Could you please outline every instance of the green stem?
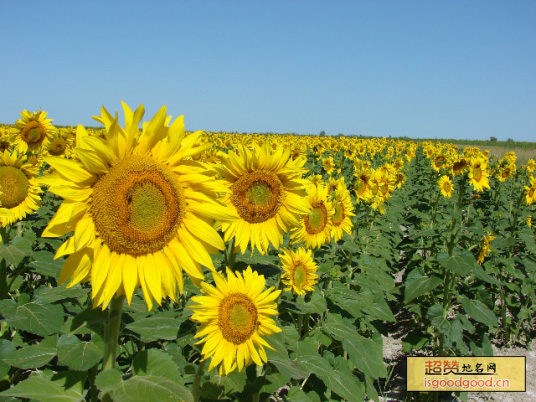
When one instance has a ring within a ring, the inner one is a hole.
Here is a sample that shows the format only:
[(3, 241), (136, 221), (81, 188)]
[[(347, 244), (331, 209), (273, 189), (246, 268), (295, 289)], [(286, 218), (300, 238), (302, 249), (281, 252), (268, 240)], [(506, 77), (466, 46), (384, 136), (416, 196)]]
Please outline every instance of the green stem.
[(225, 261), (226, 266), (230, 268), (232, 270), (234, 266), (236, 257), (236, 253), (234, 252), (235, 244), (235, 237), (232, 238), (229, 248), (227, 251)]
[[(0, 300), (5, 300), (8, 296), (8, 279), (7, 274), (8, 276), (8, 265), (6, 259), (1, 259), (0, 262)], [(5, 246), (8, 244), (7, 227), (0, 226), (0, 245)]]
[(192, 392), (193, 400), (194, 402), (198, 402), (200, 398), (200, 382), (203, 375), (204, 374), (205, 360), (204, 360), (199, 363), (198, 369), (196, 373), (192, 387)]
[(105, 324), (104, 337), (105, 349), (103, 367), (103, 371), (115, 367), (119, 333), (121, 322), (122, 312), (125, 296), (121, 296), (112, 299), (109, 312), (109, 321)]

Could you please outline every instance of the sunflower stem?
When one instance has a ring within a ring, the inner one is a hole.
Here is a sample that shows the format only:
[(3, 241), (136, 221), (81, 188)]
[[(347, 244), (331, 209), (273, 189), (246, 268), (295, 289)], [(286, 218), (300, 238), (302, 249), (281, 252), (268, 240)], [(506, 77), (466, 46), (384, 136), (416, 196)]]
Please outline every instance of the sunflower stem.
[(226, 254), (225, 257), (225, 262), (227, 267), (228, 267), (232, 270), (235, 263), (236, 253), (234, 252), (235, 244), (235, 237), (233, 237), (230, 244)]
[(125, 296), (121, 296), (112, 299), (109, 312), (109, 321), (105, 323), (104, 334), (105, 352), (104, 354), (103, 371), (115, 367), (119, 332), (121, 323), (122, 312)]
[(205, 364), (206, 360), (204, 360), (199, 363), (198, 369), (195, 375), (194, 381), (192, 387), (192, 392), (193, 400), (194, 402), (198, 402), (200, 398), (200, 385), (201, 379), (204, 373)]
[[(0, 300), (6, 299), (8, 296), (8, 269), (8, 265), (6, 260), (2, 258), (0, 261)], [(8, 228), (0, 226), (0, 245), (5, 246), (8, 244), (7, 229)]]

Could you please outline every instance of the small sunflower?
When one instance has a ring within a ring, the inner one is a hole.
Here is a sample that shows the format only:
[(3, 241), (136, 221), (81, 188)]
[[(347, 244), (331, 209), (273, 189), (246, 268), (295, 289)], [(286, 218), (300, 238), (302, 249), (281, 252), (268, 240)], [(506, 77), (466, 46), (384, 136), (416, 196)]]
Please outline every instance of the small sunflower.
[(268, 361), (264, 347), (273, 348), (262, 338), (282, 331), (277, 325), (270, 315), (278, 315), (277, 305), (274, 301), (282, 292), (271, 287), (265, 290), (265, 277), (253, 271), (249, 266), (243, 273), (227, 270), (227, 281), (221, 273), (213, 272), (215, 287), (202, 281), (201, 286), (205, 295), (191, 297), (192, 302), (199, 304), (188, 306), (195, 311), (190, 320), (201, 324), (194, 338), (204, 337), (198, 344), (204, 344), (202, 349), (203, 361), (211, 357), (209, 370), (219, 365), (219, 375), (225, 375), (238, 368), (239, 371), (253, 362), (259, 366)]
[(350, 235), (352, 234), (352, 229), (353, 225), (351, 221), (350, 217), (355, 216), (353, 212), (354, 206), (351, 200), (350, 193), (344, 184), (339, 184), (333, 193), (332, 204), (333, 213), (332, 218), (332, 230), (331, 235), (336, 243), (338, 241), (342, 238), (343, 232), (345, 232)]
[(238, 153), (221, 154), (222, 164), (215, 167), (227, 183), (230, 191), (222, 200), (231, 210), (236, 212), (240, 218), (236, 221), (223, 224), (224, 240), (229, 241), (233, 238), (243, 254), (250, 243), (252, 250), (256, 247), (262, 254), (266, 253), (270, 243), (277, 249), (283, 241), (283, 234), (299, 224), (299, 218), (308, 212), (308, 205), (304, 197), (308, 181), (301, 178), (306, 171), (303, 167), (306, 158), (291, 159), (289, 151), (280, 147), (273, 154), (266, 143), (261, 148), (257, 147), (252, 151), (242, 146), (237, 147)]
[(331, 236), (332, 223), (331, 218), (333, 214), (332, 204), (328, 199), (327, 187), (323, 185), (311, 186), (307, 189), (308, 193), (307, 199), (310, 204), (310, 208), (309, 213), (302, 218), (299, 226), (295, 228), (291, 234), (292, 243), (302, 242), (309, 248), (319, 248), (323, 245), (330, 242)]
[(530, 184), (530, 186), (524, 186), (525, 192), (524, 196), (525, 202), (528, 205), (532, 205), (536, 199), (536, 179), (531, 179)]
[(300, 248), (295, 252), (289, 249), (284, 249), (282, 254), (278, 255), (282, 263), (282, 267), (285, 273), (281, 277), (283, 282), (287, 287), (284, 289), (287, 291), (291, 290), (298, 295), (304, 295), (308, 291), (314, 291), (314, 286), (319, 276), (315, 274), (318, 268), (312, 257), (312, 250), (307, 250), (303, 248)]
[(370, 202), (372, 198), (371, 183), (373, 172), (367, 169), (364, 169), (355, 174), (356, 178), (354, 185), (354, 191), (356, 196), (356, 200), (359, 205), (360, 201)]
[(149, 311), (153, 304), (153, 298), (159, 305), (165, 296), (177, 300), (177, 284), (180, 294), (183, 288), (183, 270), (197, 284), (205, 277), (201, 265), (214, 270), (210, 255), (224, 249), (224, 243), (212, 225), (214, 220), (225, 221), (237, 218), (233, 213), (216, 201), (219, 195), (228, 191), (224, 183), (215, 179), (205, 166), (185, 158), (204, 151), (204, 147), (191, 148), (200, 133), (185, 136), (182, 115), (168, 127), (164, 105), (149, 122), (144, 122), (141, 134), (138, 128), (144, 113), (143, 104), (134, 112), (124, 103), (125, 129), (102, 107), (102, 116), (94, 118), (106, 126), (107, 140), (88, 135), (83, 126), (78, 126), (75, 150), (80, 162), (59, 157), (45, 157), (45, 161), (54, 168), (55, 172), (40, 179), (41, 183), (51, 186), (49, 191), (65, 199), (43, 233), (43, 237), (58, 237), (74, 231), (73, 235), (58, 249), (55, 258), (69, 254), (60, 273), (59, 283), (71, 278), (69, 286), (91, 279), (94, 305), (106, 308), (113, 296), (125, 295), (129, 304), (135, 291), (141, 286)]
[(14, 150), (12, 154), (6, 149), (0, 156), (0, 225), (3, 227), (14, 223), (24, 218), (27, 214), (32, 213), (40, 208), (41, 202), (40, 195), (42, 191), (35, 180), (37, 172), (35, 168), (26, 163), (26, 155), (20, 155)]
[(440, 178), (438, 182), (438, 186), (440, 190), (442, 195), (446, 198), (450, 198), (452, 195), (453, 188), (451, 180), (448, 176), (445, 175)]
[(481, 241), (481, 246), (478, 258), (477, 257), (477, 262), (478, 264), (482, 264), (486, 256), (492, 251), (490, 246), (490, 242), (496, 238), (496, 236), (492, 236), (492, 232), (490, 231), (485, 235), (484, 235)]
[(335, 168), (335, 164), (332, 156), (322, 159), (322, 167), (327, 174), (330, 175), (334, 172)]
[(34, 113), (24, 110), (21, 114), (22, 119), (16, 121), (15, 126), (19, 131), (14, 142), (15, 146), (15, 150), (21, 154), (30, 153), (39, 153), (43, 148), (47, 148), (50, 142), (50, 138), (54, 135), (56, 129), (51, 123), (52, 119), (46, 119), (48, 113), (40, 110)]
[(473, 186), (476, 191), (480, 192), (484, 191), (484, 188), (490, 188), (489, 181), (489, 173), (488, 164), (485, 158), (481, 157), (476, 157), (471, 159), (469, 166), (469, 178), (470, 182)]
[(58, 156), (62, 157), (69, 158), (72, 152), (74, 141), (74, 137), (67, 133), (58, 133), (52, 137), (49, 144), (46, 149), (46, 154), (53, 156)]

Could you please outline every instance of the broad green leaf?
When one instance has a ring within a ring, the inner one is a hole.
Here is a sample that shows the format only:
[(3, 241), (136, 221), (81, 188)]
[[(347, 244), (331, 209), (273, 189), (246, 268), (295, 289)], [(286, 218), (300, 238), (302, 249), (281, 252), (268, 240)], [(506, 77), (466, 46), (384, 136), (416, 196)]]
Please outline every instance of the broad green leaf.
[(0, 247), (0, 259), (5, 259), (8, 264), (12, 264), (16, 266), (21, 263), (24, 258), (32, 254), (32, 248), (33, 240), (25, 237), (16, 237), (10, 241), (8, 245)]
[(407, 303), (418, 297), (422, 295), (430, 292), (442, 283), (442, 279), (436, 276), (428, 276), (420, 274), (420, 269), (417, 268), (412, 271), (408, 275), (405, 285), (404, 298), (404, 303)]
[(289, 389), (287, 396), (286, 396), (289, 401), (296, 402), (312, 402), (312, 401), (303, 390), (297, 387), (293, 387)]
[(16, 350), (16, 348), (11, 341), (4, 339), (0, 339), (0, 378), (2, 378), (8, 373), (11, 366), (8, 364), (3, 362), (4, 358), (12, 353)]
[(299, 367), (304, 370), (310, 373), (313, 373), (325, 383), (328, 388), (343, 398), (352, 401), (363, 401), (363, 391), (359, 379), (350, 372), (352, 371), (336, 371), (329, 363), (326, 359), (318, 355), (306, 355), (299, 358)]
[(16, 305), (12, 300), (5, 300), (0, 303), (0, 313), (4, 318), (7, 323), (16, 328), (22, 330), (41, 336), (46, 336), (53, 333), (58, 332), (63, 322), (63, 308), (58, 305), (43, 305), (31, 302), (21, 305)]
[(80, 341), (75, 335), (70, 336), (62, 335), (59, 339), (57, 345), (57, 350), (59, 363), (64, 364), (73, 370), (80, 371), (84, 371), (88, 370), (100, 361), (104, 352), (101, 346), (93, 341), (85, 342)]
[(41, 402), (79, 402), (83, 400), (86, 392), (80, 393), (76, 386), (66, 389), (59, 384), (49, 379), (36, 376), (30, 376), (29, 378), (19, 383), (7, 390), (0, 393), (3, 396), (9, 396), (21, 398), (27, 398), (34, 399)]
[(267, 354), (268, 362), (274, 364), (281, 374), (290, 378), (301, 379), (306, 377), (306, 373), (299, 369), (296, 363), (290, 359), (288, 353), (284, 337), (282, 333), (278, 333), (267, 338), (267, 341), (274, 350), (267, 348), (265, 349)]
[(63, 284), (63, 285), (55, 287), (50, 288), (46, 286), (43, 286), (37, 289), (35, 292), (33, 301), (40, 304), (53, 303), (57, 301), (74, 298), (73, 299), (83, 298), (87, 297), (88, 293), (90, 292), (90, 288), (82, 288), (78, 285), (68, 289), (67, 284)]
[(56, 260), (53, 259), (54, 253), (47, 251), (38, 251), (33, 253), (33, 261), (28, 264), (40, 275), (49, 276), (57, 279), (59, 278), (59, 274), (64, 263), (64, 257)]
[(164, 377), (176, 381), (180, 381), (181, 378), (177, 364), (173, 361), (173, 357), (169, 353), (156, 349), (150, 349), (141, 351), (137, 354), (133, 361), (133, 368), (134, 374), (141, 376), (146, 375), (150, 375), (158, 377)]
[(22, 348), (15, 351), (3, 359), (5, 363), (9, 364), (9, 365), (23, 369), (39, 368), (45, 365), (53, 359), (56, 355), (56, 348), (43, 346), (38, 344)]
[(471, 273), (476, 263), (475, 259), (472, 253), (468, 251), (464, 250), (458, 255), (454, 255), (450, 256), (446, 253), (442, 253), (438, 254), (437, 258), (439, 263), (448, 270), (452, 272), (461, 276), (465, 276)]
[(485, 304), (478, 300), (472, 300), (464, 296), (461, 297), (461, 302), (464, 309), (469, 316), (475, 320), (491, 327), (497, 327), (498, 323), (497, 318), (494, 314)]
[(111, 391), (114, 402), (132, 402), (163, 401), (193, 402), (193, 398), (190, 392), (186, 387), (175, 381), (170, 380), (166, 377), (154, 376), (134, 376), (125, 381), (122, 381), (120, 385)]
[(150, 342), (160, 340), (175, 340), (181, 324), (180, 320), (176, 318), (166, 317), (150, 317), (138, 320), (126, 325), (126, 328), (139, 334), (144, 342)]

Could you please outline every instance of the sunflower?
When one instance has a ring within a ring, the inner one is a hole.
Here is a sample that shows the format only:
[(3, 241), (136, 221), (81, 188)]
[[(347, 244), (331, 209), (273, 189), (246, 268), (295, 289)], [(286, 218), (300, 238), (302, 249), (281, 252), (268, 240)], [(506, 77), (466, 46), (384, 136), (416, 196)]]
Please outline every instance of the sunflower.
[(451, 168), (450, 166), (450, 171), (453, 176), (456, 176), (464, 173), (464, 172), (468, 167), (468, 162), (467, 158), (461, 156), (457, 156), (455, 160), (452, 163)]
[(529, 172), (532, 172), (536, 170), (536, 161), (533, 159), (529, 159), (527, 163), (526, 167)]
[(354, 207), (348, 190), (344, 183), (339, 183), (333, 194), (332, 205), (333, 212), (332, 219), (332, 228), (331, 235), (336, 242), (342, 238), (343, 232), (345, 232), (351, 235), (353, 225), (349, 217), (356, 216), (353, 212)]
[(322, 159), (322, 167), (326, 172), (329, 175), (331, 175), (335, 169), (335, 164), (333, 159), (334, 158), (330, 156), (327, 158)]
[(282, 267), (285, 273), (281, 276), (283, 283), (287, 286), (284, 290), (288, 291), (292, 290), (296, 295), (304, 295), (308, 291), (314, 291), (314, 286), (319, 276), (315, 274), (318, 268), (312, 257), (312, 251), (300, 248), (295, 252), (289, 249), (284, 249), (282, 254), (278, 255), (282, 263)]
[(524, 198), (527, 205), (532, 205), (536, 199), (536, 179), (531, 179), (530, 186), (524, 186), (525, 192)]
[(215, 167), (227, 183), (230, 193), (225, 196), (223, 201), (230, 209), (238, 214), (239, 219), (234, 222), (221, 224), (226, 242), (234, 238), (242, 253), (246, 251), (249, 243), (252, 250), (256, 247), (262, 254), (266, 253), (270, 243), (277, 249), (283, 241), (283, 233), (298, 225), (300, 217), (308, 212), (308, 204), (304, 197), (306, 193), (305, 189), (309, 183), (302, 177), (306, 170), (302, 167), (305, 163), (305, 158), (292, 159), (288, 150), (279, 147), (277, 151), (272, 153), (266, 144), (261, 147), (255, 147), (252, 151), (242, 146), (237, 147), (238, 154), (231, 152), (227, 154), (221, 154), (222, 164)]
[(5, 130), (0, 131), (0, 152), (2, 153), (6, 150), (10, 150), (13, 140), (13, 136), (9, 130), (5, 128)]
[(14, 142), (15, 146), (15, 150), (22, 154), (29, 152), (33, 153), (37, 153), (42, 149), (48, 147), (51, 138), (57, 130), (51, 123), (52, 119), (46, 119), (48, 113), (40, 110), (34, 113), (24, 110), (21, 114), (22, 119), (18, 119), (15, 124), (15, 127), (19, 130)]
[(202, 324), (194, 338), (204, 337), (198, 344), (204, 343), (202, 350), (203, 360), (212, 357), (209, 370), (219, 365), (219, 375), (225, 375), (238, 368), (239, 371), (253, 362), (260, 366), (268, 360), (264, 347), (273, 348), (261, 337), (271, 335), (282, 331), (270, 316), (278, 314), (277, 305), (274, 301), (282, 292), (271, 287), (265, 290), (265, 277), (253, 271), (249, 266), (243, 273), (227, 270), (227, 281), (221, 273), (213, 272), (216, 287), (204, 282), (200, 284), (205, 295), (192, 297), (191, 301), (199, 304), (188, 306), (195, 311), (190, 320)]
[(332, 223), (331, 218), (333, 214), (332, 204), (328, 200), (327, 186), (322, 185), (317, 186), (311, 186), (307, 189), (308, 193), (307, 200), (310, 204), (310, 209), (308, 214), (303, 217), (298, 227), (293, 230), (291, 237), (293, 243), (302, 242), (309, 248), (318, 248), (331, 241), (331, 235)]
[(473, 186), (476, 191), (480, 192), (484, 191), (484, 188), (490, 188), (489, 181), (488, 176), (489, 178), (488, 162), (482, 157), (477, 157), (471, 159), (469, 166), (469, 176), (470, 182)]
[(481, 246), (478, 258), (477, 257), (477, 262), (478, 264), (482, 264), (486, 256), (492, 251), (490, 246), (490, 242), (496, 238), (496, 236), (492, 236), (492, 232), (490, 231), (485, 235), (484, 235), (481, 241)]
[(444, 175), (439, 179), (438, 184), (438, 186), (440, 190), (442, 195), (446, 198), (450, 198), (452, 195), (453, 188), (451, 180), (448, 176)]
[(447, 162), (447, 159), (445, 155), (440, 154), (440, 155), (435, 156), (435, 157), (432, 162), (432, 166), (438, 173), (442, 167), (446, 166)]
[(65, 199), (43, 233), (44, 237), (58, 237), (74, 231), (73, 235), (58, 249), (55, 258), (70, 254), (63, 266), (59, 280), (60, 284), (71, 278), (69, 286), (91, 279), (93, 304), (104, 309), (115, 295), (125, 295), (129, 304), (135, 291), (141, 286), (149, 311), (155, 299), (158, 304), (167, 296), (176, 301), (176, 284), (182, 294), (184, 270), (196, 284), (205, 277), (201, 265), (214, 269), (210, 254), (224, 249), (224, 242), (212, 226), (214, 219), (225, 221), (237, 218), (216, 200), (219, 195), (228, 191), (223, 182), (215, 180), (205, 166), (185, 158), (203, 151), (205, 147), (191, 148), (200, 133), (185, 136), (182, 115), (168, 127), (166, 122), (166, 106), (162, 107), (140, 133), (138, 127), (144, 112), (143, 104), (134, 113), (124, 102), (125, 124), (124, 130), (103, 106), (101, 117), (93, 117), (106, 126), (107, 141), (87, 134), (83, 126), (78, 126), (75, 151), (81, 162), (52, 156), (44, 158), (56, 171), (42, 178), (39, 182), (49, 185), (51, 192)]
[(364, 169), (355, 174), (356, 178), (354, 185), (354, 191), (356, 196), (356, 200), (358, 204), (362, 201), (368, 202), (372, 199), (371, 185), (371, 181), (373, 172), (367, 169)]
[(63, 132), (65, 133), (59, 133), (55, 135), (51, 138), (50, 142), (46, 149), (46, 154), (53, 156), (59, 156), (63, 157), (68, 158), (70, 157), (74, 141), (74, 136), (73, 138), (71, 134)]
[(0, 226), (4, 227), (14, 223), (24, 218), (27, 214), (32, 213), (40, 208), (41, 202), (40, 195), (42, 191), (37, 183), (35, 177), (38, 171), (26, 162), (27, 157), (24, 155), (19, 155), (15, 150), (11, 153), (6, 149), (0, 156)]

